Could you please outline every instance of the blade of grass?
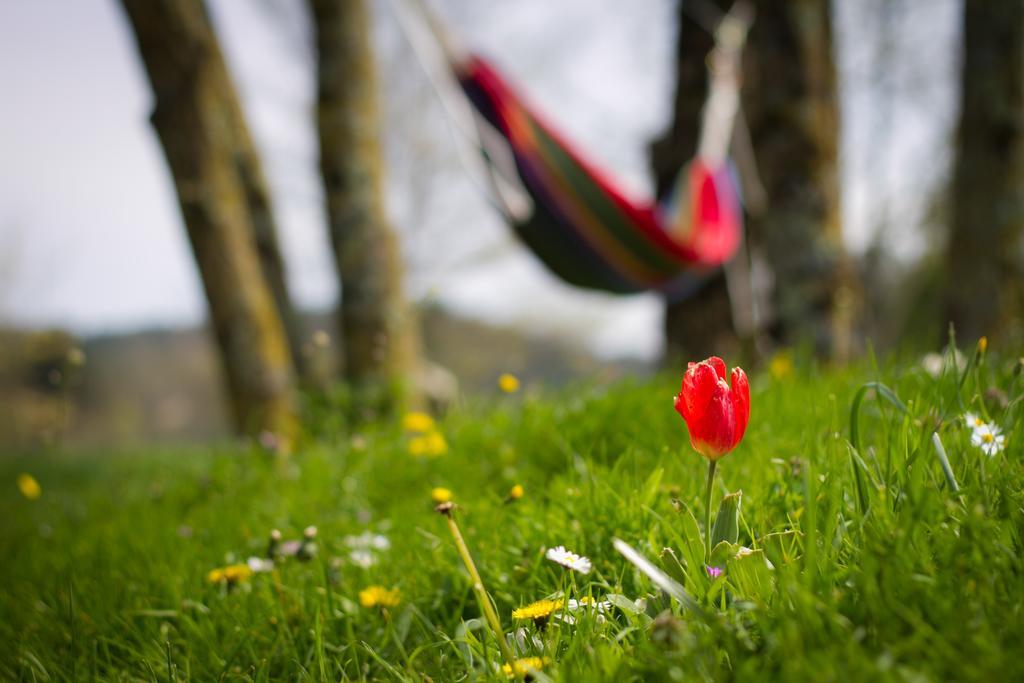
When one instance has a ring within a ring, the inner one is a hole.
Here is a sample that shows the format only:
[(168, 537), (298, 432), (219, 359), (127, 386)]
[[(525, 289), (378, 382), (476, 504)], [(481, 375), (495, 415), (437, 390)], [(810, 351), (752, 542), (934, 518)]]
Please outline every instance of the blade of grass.
[(959, 487), (952, 470), (944, 447), (937, 432), (933, 432), (932, 437), (932, 442), (938, 459), (950, 488), (954, 493), (959, 492)]

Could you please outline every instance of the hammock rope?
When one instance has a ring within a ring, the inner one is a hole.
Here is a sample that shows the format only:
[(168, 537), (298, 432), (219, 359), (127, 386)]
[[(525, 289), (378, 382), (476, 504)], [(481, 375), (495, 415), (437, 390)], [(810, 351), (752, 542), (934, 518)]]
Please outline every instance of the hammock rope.
[[(590, 161), (539, 115), (490, 63), (462, 48), (421, 2), (417, 2), (422, 25), (428, 28), (456, 80), (472, 105), (471, 115), (432, 75), (435, 87), (458, 130), (480, 151), (492, 197), (522, 241), (555, 275), (576, 286), (626, 294), (653, 290), (677, 297), (694, 289), (712, 271), (731, 260), (742, 243), (742, 207), (735, 177), (729, 166), (728, 152), (738, 114), (739, 59), (751, 17), (732, 11), (716, 25), (716, 50), (711, 54), (709, 98), (705, 104), (697, 156), (683, 171), (665, 204), (628, 198), (606, 172)], [(399, 16), (422, 63), (423, 43), (398, 0)]]

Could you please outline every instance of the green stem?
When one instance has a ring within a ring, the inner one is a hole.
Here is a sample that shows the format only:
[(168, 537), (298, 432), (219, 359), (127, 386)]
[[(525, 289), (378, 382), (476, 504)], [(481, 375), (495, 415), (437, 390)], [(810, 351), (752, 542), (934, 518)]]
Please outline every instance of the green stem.
[(711, 502), (713, 486), (717, 463), (715, 460), (709, 460), (705, 499), (705, 548), (706, 552), (705, 559), (705, 564), (709, 564), (711, 556)]
[(492, 630), (502, 654), (509, 666), (515, 668), (514, 657), (504, 636), (500, 621), (496, 612), (484, 587), (482, 580), (454, 518), (453, 514), (449, 512), (446, 516), (449, 528), (454, 539), (459, 553), (471, 577), (474, 592), (481, 609)]

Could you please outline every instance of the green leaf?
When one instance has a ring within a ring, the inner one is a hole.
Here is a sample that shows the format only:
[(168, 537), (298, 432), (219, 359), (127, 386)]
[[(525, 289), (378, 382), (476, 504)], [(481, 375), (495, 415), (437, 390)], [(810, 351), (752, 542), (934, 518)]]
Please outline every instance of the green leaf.
[(712, 550), (709, 562), (709, 566), (724, 569), (729, 561), (733, 559), (740, 548), (737, 544), (728, 542), (723, 540), (715, 545)]
[(732, 493), (726, 494), (721, 501), (713, 527), (711, 539), (711, 546), (715, 547), (722, 542), (734, 544), (738, 541), (739, 533), (739, 515), (742, 496), (742, 490)]
[(767, 558), (775, 564), (788, 564), (798, 558), (801, 552), (800, 546), (802, 534), (796, 530), (788, 530), (786, 531), (769, 533), (760, 539), (758, 543), (764, 550)]
[(661, 562), (666, 573), (672, 578), (685, 586), (687, 578), (687, 572), (685, 564), (685, 560), (681, 560), (671, 548), (665, 546), (660, 555)]
[(739, 594), (747, 598), (759, 598), (765, 601), (771, 593), (773, 580), (772, 567), (762, 550), (742, 549), (742, 555), (739, 551), (727, 562), (726, 573), (729, 580), (737, 589)]
[(639, 615), (642, 611), (634, 601), (623, 595), (614, 593), (610, 593), (605, 597), (612, 605), (629, 614), (634, 615)]

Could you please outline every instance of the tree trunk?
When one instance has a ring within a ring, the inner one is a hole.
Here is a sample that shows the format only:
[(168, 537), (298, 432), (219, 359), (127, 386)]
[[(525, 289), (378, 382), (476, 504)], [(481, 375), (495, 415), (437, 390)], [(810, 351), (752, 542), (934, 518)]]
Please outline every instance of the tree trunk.
[(783, 344), (811, 343), (818, 354), (845, 357), (850, 335), (853, 296), (842, 241), (840, 217), (838, 151), (838, 98), (833, 51), (830, 0), (796, 0), (784, 3), (759, 3), (744, 62), (744, 106), (760, 174), (769, 200), (764, 214), (750, 219), (750, 233), (754, 248), (762, 249), (774, 277), (772, 333)]
[(1021, 236), (1024, 231), (1024, 4), (1018, 0), (1010, 2), (987, 2), (971, 0), (964, 3), (964, 51), (960, 118), (953, 183), (953, 213), (948, 255), (947, 311), (961, 339), (971, 340), (983, 335), (1020, 334), (1022, 306), (1024, 302), (1024, 271)]
[(239, 178), (233, 129), (239, 117), (225, 106), (224, 94), (231, 88), (207, 14), (201, 0), (123, 0), (156, 100), (152, 121), (161, 142), (176, 185), (179, 202), (207, 297), (212, 323), (225, 367), (236, 425), (240, 431), (255, 433), (264, 429), (287, 433), (293, 429), (293, 375), (287, 340), (272, 296), (262, 275), (244, 183)]
[[(657, 195), (661, 199), (671, 190), (677, 176), (696, 153), (700, 131), (701, 113), (709, 88), (706, 60), (714, 45), (713, 36), (691, 18), (687, 11), (686, 0), (680, 0), (676, 66), (677, 76), (673, 118), (670, 129), (650, 147)], [(719, 270), (693, 294), (680, 301), (666, 300), (664, 321), (665, 347), (664, 361), (667, 366), (716, 354), (731, 355), (728, 350), (736, 345), (736, 331), (733, 323), (724, 273)]]
[(345, 376), (356, 391), (362, 409), (390, 409), (409, 388), (410, 370), (416, 345), (413, 327), (403, 296), (402, 271), (397, 242), (386, 219), (383, 198), (383, 163), (379, 135), (379, 110), (374, 59), (370, 42), (370, 28), (366, 0), (309, 0), (315, 26), (318, 61), (318, 122), (320, 141), (320, 160), (333, 250), (342, 288), (340, 312)]
[[(761, 215), (747, 217), (749, 248), (764, 258), (774, 281), (769, 310), (761, 312), (775, 341), (788, 344), (810, 341), (819, 352), (846, 356), (850, 308), (836, 305), (838, 289), (847, 279), (841, 241), (838, 180), (838, 108), (828, 0), (796, 0), (785, 3), (759, 3), (744, 53), (742, 101), (768, 206)], [(700, 130), (700, 115), (709, 89), (705, 63), (714, 44), (708, 25), (714, 18), (707, 15), (699, 24), (690, 13), (704, 6), (680, 1), (675, 109), (671, 129), (652, 146), (652, 161), (660, 197), (669, 189), (676, 175), (695, 154)], [(738, 347), (724, 274), (718, 273), (687, 301), (666, 304), (666, 349), (669, 354), (685, 353), (687, 357), (703, 357), (713, 352), (722, 353)], [(729, 0), (714, 0), (723, 13), (733, 5)]]

